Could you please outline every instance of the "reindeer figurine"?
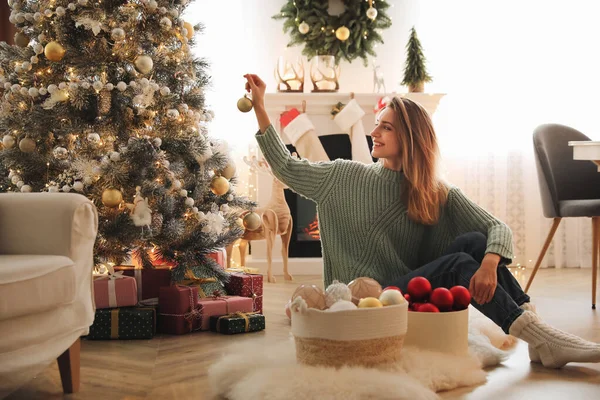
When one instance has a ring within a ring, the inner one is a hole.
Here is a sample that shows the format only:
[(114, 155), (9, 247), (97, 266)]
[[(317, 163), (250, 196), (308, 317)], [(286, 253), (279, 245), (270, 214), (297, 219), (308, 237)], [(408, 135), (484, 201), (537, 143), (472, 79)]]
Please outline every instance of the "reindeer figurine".
[(379, 93), (381, 89), (383, 89), (383, 93), (386, 93), (385, 85), (384, 80), (383, 74), (380, 70), (380, 66), (376, 64), (374, 60), (372, 61), (373, 71), (373, 92), (375, 93)]
[[(262, 222), (261, 226), (257, 229), (253, 231), (246, 230), (240, 241), (239, 247), (241, 264), (245, 266), (245, 257), (248, 242), (256, 240), (266, 240), (267, 246), (268, 282), (272, 283), (277, 282), (272, 272), (272, 251), (276, 235), (281, 235), (284, 279), (290, 281), (294, 278), (288, 273), (288, 250), (292, 232), (293, 224), (290, 210), (285, 199), (284, 190), (287, 187), (275, 177), (267, 163), (264, 159), (259, 161), (253, 156), (251, 161), (244, 157), (244, 161), (254, 170), (271, 175), (273, 179), (271, 197), (267, 205), (253, 211), (261, 216)], [(233, 254), (233, 243), (227, 247), (228, 259), (228, 267), (230, 267)]]

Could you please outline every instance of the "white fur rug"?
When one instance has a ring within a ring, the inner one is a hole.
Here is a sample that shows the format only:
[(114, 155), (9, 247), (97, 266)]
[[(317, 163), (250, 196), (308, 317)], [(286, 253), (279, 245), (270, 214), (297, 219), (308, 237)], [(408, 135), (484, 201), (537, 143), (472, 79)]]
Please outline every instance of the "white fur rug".
[(438, 398), (435, 392), (484, 383), (487, 377), (482, 368), (497, 365), (508, 357), (510, 349), (514, 348), (517, 339), (505, 334), (494, 324), (471, 306), (469, 324), (469, 356), (454, 356), (404, 347), (402, 360), (398, 364), (385, 371), (355, 367), (342, 368), (338, 370), (332, 368), (304, 366), (296, 363), (293, 337), (268, 348), (250, 348), (235, 346), (221, 359), (209, 368), (209, 377), (213, 396), (232, 400), (321, 399), (339, 400), (378, 399), (382, 400), (393, 399), (429, 400)]

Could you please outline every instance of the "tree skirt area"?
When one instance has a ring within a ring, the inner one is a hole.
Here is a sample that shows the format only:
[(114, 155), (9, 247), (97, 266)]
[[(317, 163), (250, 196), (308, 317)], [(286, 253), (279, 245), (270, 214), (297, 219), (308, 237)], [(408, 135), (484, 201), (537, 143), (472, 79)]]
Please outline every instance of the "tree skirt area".
[(398, 363), (383, 370), (371, 368), (353, 367), (335, 368), (306, 366), (296, 362), (293, 337), (275, 345), (249, 348), (233, 345), (223, 357), (209, 368), (209, 377), (212, 391), (214, 396), (232, 400), (319, 399), (343, 400), (374, 399), (409, 399), (414, 400), (438, 398), (436, 392), (479, 384), (486, 381), (485, 367), (497, 365), (507, 358), (517, 341), (514, 337), (506, 335), (492, 322), (471, 307), (469, 322), (469, 355), (457, 356), (422, 350), (410, 347), (403, 347), (402, 358)]

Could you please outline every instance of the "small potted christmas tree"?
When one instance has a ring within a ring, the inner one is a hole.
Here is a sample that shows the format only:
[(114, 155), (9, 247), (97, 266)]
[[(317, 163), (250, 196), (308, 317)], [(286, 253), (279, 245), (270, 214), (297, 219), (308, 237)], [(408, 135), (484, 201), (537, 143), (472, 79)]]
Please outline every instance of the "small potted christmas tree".
[(407, 58), (402, 85), (407, 85), (409, 92), (424, 92), (424, 82), (429, 82), (433, 79), (427, 72), (425, 64), (426, 63), (426, 59), (423, 53), (421, 45), (414, 27), (412, 27), (409, 40), (406, 46)]

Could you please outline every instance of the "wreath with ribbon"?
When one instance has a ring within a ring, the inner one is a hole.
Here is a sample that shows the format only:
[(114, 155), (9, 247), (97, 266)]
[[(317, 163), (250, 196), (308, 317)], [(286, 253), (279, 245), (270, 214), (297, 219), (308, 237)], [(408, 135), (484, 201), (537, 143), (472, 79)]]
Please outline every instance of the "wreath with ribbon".
[(290, 33), (291, 39), (287, 46), (305, 45), (302, 54), (310, 58), (321, 55), (334, 55), (337, 64), (343, 59), (351, 62), (357, 58), (362, 58), (364, 65), (368, 66), (368, 56), (376, 56), (374, 49), (377, 43), (384, 43), (379, 31), (391, 27), (391, 20), (386, 13), (389, 4), (384, 0), (341, 0), (346, 10), (339, 15), (330, 15), (328, 11), (329, 2), (321, 0), (288, 0), (279, 13), (271, 17), (278, 20), (284, 20), (283, 32)]

